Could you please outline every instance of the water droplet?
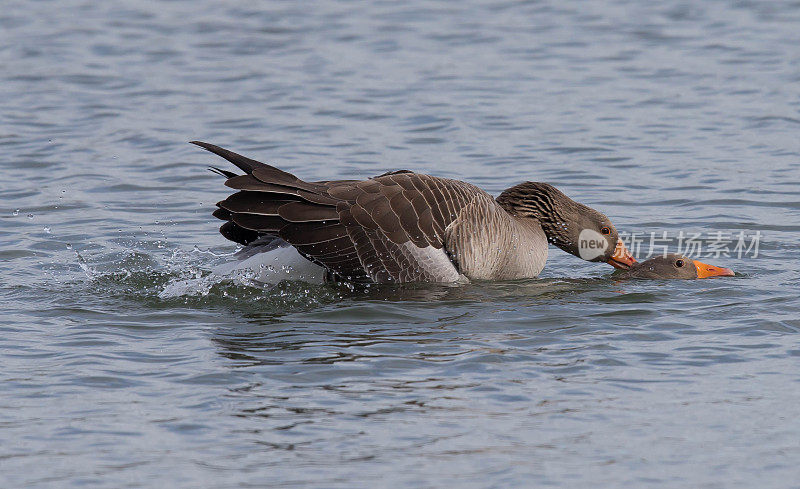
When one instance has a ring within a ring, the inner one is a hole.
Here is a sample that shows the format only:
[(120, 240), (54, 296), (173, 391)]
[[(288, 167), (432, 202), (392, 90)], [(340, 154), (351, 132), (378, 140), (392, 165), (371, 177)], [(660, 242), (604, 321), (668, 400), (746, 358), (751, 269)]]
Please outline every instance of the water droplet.
[(27, 216), (28, 219), (30, 220), (34, 219), (34, 215), (31, 213), (30, 212)]
[(20, 212), (20, 209), (15, 209), (12, 213), (13, 216), (18, 216)]
[(66, 244), (66, 249), (68, 250), (72, 250), (73, 248), (73, 246), (69, 243)]
[(44, 232), (48, 234), (52, 233), (51, 232), (51, 231), (50, 227), (45, 226), (43, 229)]

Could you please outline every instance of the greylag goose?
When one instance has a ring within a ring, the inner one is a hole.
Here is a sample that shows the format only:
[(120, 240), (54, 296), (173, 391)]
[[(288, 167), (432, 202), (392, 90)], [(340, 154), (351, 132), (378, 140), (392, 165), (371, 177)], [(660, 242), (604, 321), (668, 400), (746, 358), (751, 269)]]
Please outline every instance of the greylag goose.
[(592, 262), (605, 262), (623, 270), (636, 262), (619, 238), (617, 230), (605, 215), (570, 199), (556, 188), (546, 183), (526, 182), (507, 189), (497, 199), (470, 183), (401, 170), (387, 173), (366, 180), (304, 181), (289, 173), (208, 143), (191, 141), (234, 164), (246, 174), (240, 175), (217, 168), (211, 169), (227, 178), (225, 185), (238, 191), (219, 203), (214, 216), (226, 221), (219, 230), (226, 239), (248, 246), (263, 244), (264, 251), (300, 254), (292, 267), (298, 267), (313, 281), (318, 279), (373, 283), (450, 282), (469, 280), (506, 280), (536, 277), (544, 267), (548, 251), (548, 242), (571, 254)]
[(723, 276), (736, 276), (731, 269), (709, 265), (678, 254), (661, 255), (636, 264), (616, 276), (626, 278), (661, 279), (690, 279), (707, 278)]

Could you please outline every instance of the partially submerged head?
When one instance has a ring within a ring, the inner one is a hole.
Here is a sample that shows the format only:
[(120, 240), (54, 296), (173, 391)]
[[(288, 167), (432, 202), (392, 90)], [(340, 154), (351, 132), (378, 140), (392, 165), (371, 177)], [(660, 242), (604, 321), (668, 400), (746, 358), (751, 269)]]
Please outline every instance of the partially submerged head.
[(674, 254), (669, 254), (649, 259), (635, 264), (629, 269), (622, 272), (618, 275), (625, 278), (660, 279), (690, 279), (707, 278), (736, 275), (731, 269), (709, 265), (682, 255)]

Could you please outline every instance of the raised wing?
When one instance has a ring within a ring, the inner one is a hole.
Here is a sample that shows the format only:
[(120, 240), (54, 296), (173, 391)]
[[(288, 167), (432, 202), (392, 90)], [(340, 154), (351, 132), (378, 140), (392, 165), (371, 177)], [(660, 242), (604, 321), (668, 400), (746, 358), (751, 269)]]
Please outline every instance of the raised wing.
[(459, 278), (457, 259), (446, 246), (446, 229), (458, 219), (460, 211), (475, 201), (494, 202), (491, 196), (477, 187), (463, 182), (404, 171), (389, 173), (364, 181), (346, 180), (315, 182), (305, 182), (291, 174), (210, 144), (196, 142), (201, 146), (229, 160), (248, 174), (229, 177), (225, 184), (239, 191), (219, 203), (215, 216), (227, 221), (219, 230), (226, 238), (245, 244), (265, 235), (280, 237), (292, 245), (308, 259), (323, 266), (339, 279), (382, 283), (423, 281), (448, 283)]

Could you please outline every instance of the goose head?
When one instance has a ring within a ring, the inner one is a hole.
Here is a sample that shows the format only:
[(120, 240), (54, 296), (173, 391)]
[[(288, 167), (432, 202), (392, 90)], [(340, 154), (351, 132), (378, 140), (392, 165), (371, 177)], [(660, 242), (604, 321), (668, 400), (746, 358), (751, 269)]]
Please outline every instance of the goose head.
[(623, 272), (623, 277), (653, 279), (690, 279), (707, 278), (736, 275), (731, 269), (709, 265), (682, 255), (674, 254), (669, 254), (662, 256), (658, 256), (636, 264), (629, 269)]
[(504, 190), (496, 201), (509, 213), (520, 218), (529, 218), (538, 221), (550, 243), (573, 255), (577, 256), (587, 261), (608, 263), (616, 268), (627, 269), (637, 262), (625, 246), (616, 229), (607, 216), (587, 206), (574, 201), (550, 184), (535, 182), (526, 182)]

